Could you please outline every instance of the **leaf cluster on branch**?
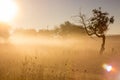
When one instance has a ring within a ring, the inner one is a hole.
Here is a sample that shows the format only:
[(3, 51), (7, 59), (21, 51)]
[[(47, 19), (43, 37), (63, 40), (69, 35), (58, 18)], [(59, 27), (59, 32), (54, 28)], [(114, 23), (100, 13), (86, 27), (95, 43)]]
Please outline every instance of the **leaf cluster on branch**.
[(85, 15), (81, 14), (81, 11), (79, 16), (81, 20), (81, 22), (85, 28), (86, 31), (88, 35), (93, 35), (94, 34), (99, 37), (103, 36), (108, 29), (108, 26), (113, 23), (114, 23), (114, 16), (109, 17), (109, 14), (107, 12), (103, 12), (102, 13), (101, 8), (98, 9), (94, 9), (92, 10), (93, 16), (86, 20), (85, 19)]

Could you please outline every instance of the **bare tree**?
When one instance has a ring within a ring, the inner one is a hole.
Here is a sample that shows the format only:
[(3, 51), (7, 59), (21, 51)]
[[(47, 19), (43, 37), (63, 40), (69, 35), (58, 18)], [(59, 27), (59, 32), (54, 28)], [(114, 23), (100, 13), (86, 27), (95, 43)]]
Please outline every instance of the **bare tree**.
[(84, 14), (81, 14), (81, 11), (79, 15), (80, 20), (80, 24), (81, 22), (84, 27), (86, 31), (89, 36), (95, 35), (100, 38), (102, 38), (102, 42), (100, 52), (100, 54), (104, 54), (103, 53), (105, 49), (105, 42), (106, 38), (105, 33), (108, 29), (109, 25), (114, 23), (114, 16), (109, 17), (109, 14), (106, 12), (101, 11), (101, 8), (97, 9), (94, 9), (92, 10), (93, 14), (93, 16), (88, 19), (87, 20)]

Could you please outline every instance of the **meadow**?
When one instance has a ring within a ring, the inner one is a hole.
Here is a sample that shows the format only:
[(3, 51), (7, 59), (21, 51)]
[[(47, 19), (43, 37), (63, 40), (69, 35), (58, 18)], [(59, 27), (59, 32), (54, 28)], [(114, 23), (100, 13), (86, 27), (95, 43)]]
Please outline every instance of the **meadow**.
[[(99, 51), (101, 43), (101, 39), (99, 38), (94, 38), (86, 37), (62, 39), (54, 38), (29, 38), (25, 39), (25, 37), (17, 39), (14, 38), (11, 43), (0, 43), (0, 80), (109, 80), (118, 80), (120, 79), (119, 75), (120, 67), (119, 61), (120, 57), (120, 36), (108, 36), (106, 42), (106, 48), (104, 54), (102, 55), (99, 54)], [(113, 66), (114, 70), (110, 72), (107, 72), (103, 67), (104, 64), (108, 64)]]

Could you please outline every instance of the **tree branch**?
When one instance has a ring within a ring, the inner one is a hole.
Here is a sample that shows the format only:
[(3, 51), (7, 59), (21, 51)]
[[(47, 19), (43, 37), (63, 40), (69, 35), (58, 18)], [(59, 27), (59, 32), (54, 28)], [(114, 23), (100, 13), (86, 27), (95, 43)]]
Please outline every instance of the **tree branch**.
[(99, 35), (96, 33), (94, 34), (98, 37), (102, 37), (104, 35)]
[(81, 11), (79, 16), (81, 20), (81, 22), (85, 28), (85, 30), (89, 36), (93, 35), (95, 33), (89, 33), (89, 30), (88, 32), (87, 27), (85, 23), (84, 17), (81, 13)]

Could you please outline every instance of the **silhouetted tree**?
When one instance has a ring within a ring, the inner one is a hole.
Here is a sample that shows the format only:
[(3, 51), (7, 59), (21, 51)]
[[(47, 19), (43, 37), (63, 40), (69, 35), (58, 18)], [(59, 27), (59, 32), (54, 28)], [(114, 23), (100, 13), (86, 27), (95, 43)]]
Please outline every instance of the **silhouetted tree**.
[(8, 24), (0, 22), (0, 37), (6, 40), (8, 40), (8, 39), (10, 35), (10, 30), (11, 28)]
[(105, 33), (108, 29), (108, 27), (109, 25), (114, 23), (114, 16), (110, 17), (109, 18), (109, 14), (106, 12), (101, 11), (101, 8), (97, 9), (93, 9), (93, 11), (92, 9), (93, 15), (91, 18), (87, 19), (86, 19), (85, 15), (81, 14), (81, 11), (79, 15), (80, 21), (83, 25), (84, 26), (86, 31), (89, 36), (95, 35), (100, 38), (102, 38), (102, 43), (100, 51), (100, 54), (102, 54), (105, 49), (105, 42), (106, 38)]

